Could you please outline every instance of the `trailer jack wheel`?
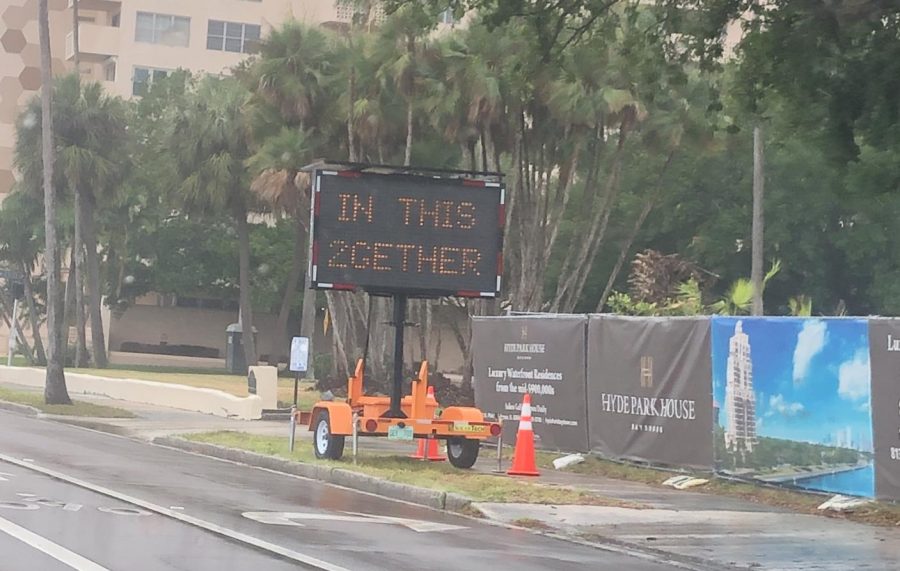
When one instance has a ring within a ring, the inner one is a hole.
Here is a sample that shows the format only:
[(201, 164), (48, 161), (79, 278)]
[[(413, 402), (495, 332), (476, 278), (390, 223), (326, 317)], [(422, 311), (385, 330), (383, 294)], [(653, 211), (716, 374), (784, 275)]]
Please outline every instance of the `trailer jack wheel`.
[(317, 458), (324, 459), (338, 460), (342, 457), (345, 443), (345, 437), (332, 435), (329, 414), (327, 410), (320, 410), (317, 415), (314, 426), (313, 441), (314, 451)]
[(472, 467), (476, 463), (480, 448), (480, 442), (477, 440), (456, 437), (447, 440), (447, 455), (450, 462), (455, 468), (467, 469)]

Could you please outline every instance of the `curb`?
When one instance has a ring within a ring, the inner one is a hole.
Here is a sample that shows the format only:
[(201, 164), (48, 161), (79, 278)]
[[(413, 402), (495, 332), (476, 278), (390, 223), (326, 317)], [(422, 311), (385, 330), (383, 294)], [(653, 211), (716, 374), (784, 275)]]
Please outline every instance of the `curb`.
[(0, 400), (0, 409), (30, 416), (39, 416), (42, 412), (38, 409), (30, 406), (12, 402)]
[(176, 437), (164, 436), (153, 439), (152, 443), (190, 452), (294, 475), (376, 495), (436, 509), (459, 512), (471, 506), (472, 500), (464, 496), (449, 492), (442, 492), (405, 484), (393, 482), (357, 472), (344, 469), (287, 460), (271, 456), (205, 443), (195, 442)]

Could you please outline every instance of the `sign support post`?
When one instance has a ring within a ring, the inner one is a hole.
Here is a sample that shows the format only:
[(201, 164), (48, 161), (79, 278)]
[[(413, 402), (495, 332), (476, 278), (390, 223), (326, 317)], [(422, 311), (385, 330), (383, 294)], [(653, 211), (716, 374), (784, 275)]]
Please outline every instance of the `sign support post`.
[(384, 414), (384, 418), (405, 418), (406, 416), (401, 409), (403, 374), (404, 336), (407, 296), (406, 294), (394, 294), (393, 299), (393, 319), (395, 330), (394, 365), (392, 390), (389, 410)]
[(295, 373), (294, 377), (293, 398), (293, 405), (295, 409), (298, 404), (298, 388), (300, 375), (308, 370), (309, 346), (309, 339), (304, 337), (295, 337), (292, 338), (289, 362), (289, 370)]

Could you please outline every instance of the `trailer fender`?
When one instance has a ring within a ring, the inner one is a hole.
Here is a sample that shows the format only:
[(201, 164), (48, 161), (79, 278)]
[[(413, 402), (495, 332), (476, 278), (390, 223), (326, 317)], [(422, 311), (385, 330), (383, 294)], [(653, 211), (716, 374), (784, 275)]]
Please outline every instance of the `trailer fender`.
[(483, 412), (480, 409), (472, 407), (451, 406), (444, 409), (440, 417), (440, 420), (462, 422), (484, 422)]
[(326, 410), (329, 414), (330, 433), (334, 435), (348, 436), (352, 435), (352, 410), (349, 404), (342, 402), (319, 401), (315, 404), (310, 418), (309, 431), (314, 430), (313, 422), (315, 423), (320, 410)]

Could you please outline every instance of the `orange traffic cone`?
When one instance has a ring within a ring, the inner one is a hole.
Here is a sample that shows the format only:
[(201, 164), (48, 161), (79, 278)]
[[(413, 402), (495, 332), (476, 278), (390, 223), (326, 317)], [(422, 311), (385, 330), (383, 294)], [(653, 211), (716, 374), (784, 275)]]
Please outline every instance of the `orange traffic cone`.
[[(418, 439), (418, 448), (416, 454), (411, 455), (410, 458), (437, 462), (446, 460), (446, 457), (440, 455), (438, 441), (432, 438), (430, 439)], [(436, 404), (436, 401), (433, 387), (429, 385), (427, 395), (427, 400), (429, 404)]]
[(525, 393), (521, 410), (516, 445), (514, 453), (512, 466), (507, 473), (509, 475), (532, 476), (540, 476), (536, 466), (534, 440), (534, 435), (532, 427), (531, 398), (529, 393)]

